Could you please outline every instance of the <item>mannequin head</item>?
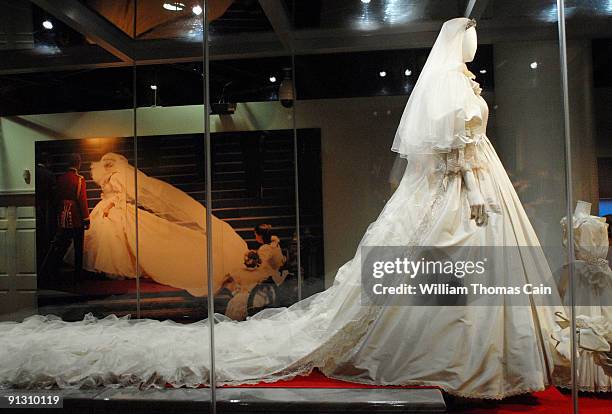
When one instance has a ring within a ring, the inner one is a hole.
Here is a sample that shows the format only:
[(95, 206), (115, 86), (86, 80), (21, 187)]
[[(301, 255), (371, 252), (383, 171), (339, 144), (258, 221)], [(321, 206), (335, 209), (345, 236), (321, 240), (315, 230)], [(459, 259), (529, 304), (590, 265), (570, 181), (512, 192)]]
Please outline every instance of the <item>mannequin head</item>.
[(591, 211), (591, 203), (585, 201), (579, 200), (581, 201), (577, 201), (577, 205), (576, 206), (574, 215), (577, 217), (582, 217), (590, 215)]
[(462, 52), (463, 56), (463, 60), (465, 63), (473, 61), (477, 48), (477, 36), (475, 27), (471, 27), (465, 31), (463, 38), (462, 46), (463, 48)]

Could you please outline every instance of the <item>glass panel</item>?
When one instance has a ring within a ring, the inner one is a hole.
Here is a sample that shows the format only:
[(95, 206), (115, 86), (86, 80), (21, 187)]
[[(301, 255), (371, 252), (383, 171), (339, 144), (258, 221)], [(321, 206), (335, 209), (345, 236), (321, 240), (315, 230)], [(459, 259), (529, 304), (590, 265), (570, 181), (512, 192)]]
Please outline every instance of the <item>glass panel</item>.
[[(0, 1), (0, 125), (2, 129), (0, 192), (0, 319), (18, 321), (29, 315), (54, 313), (79, 325), (48, 321), (53, 339), (30, 343), (28, 325), (0, 325), (24, 333), (6, 340), (0, 363), (20, 372), (40, 354), (30, 348), (44, 345), (50, 362), (68, 364), (63, 372), (82, 369), (80, 357), (112, 350), (98, 372), (83, 375), (83, 384), (143, 382), (160, 386), (230, 386), (181, 395), (212, 401), (207, 409), (248, 403), (256, 391), (231, 386), (304, 377), (286, 386), (347, 388), (390, 385), (438, 387), (457, 397), (500, 398), (529, 393), (532, 397), (494, 402), (495, 409), (570, 408), (569, 388), (606, 382), (608, 354), (605, 319), (592, 319), (606, 314), (605, 291), (593, 301), (592, 284), (583, 289), (581, 271), (604, 282), (608, 271), (605, 237), (580, 245), (583, 223), (605, 231), (603, 220), (586, 216), (567, 226), (577, 200), (591, 202), (591, 215), (606, 213), (606, 187), (608, 110), (608, 4), (602, 0), (567, 4), (570, 113), (573, 168), (566, 183), (567, 152), (556, 1), (292, 1), (221, 0), (212, 2), (108, 1)], [(475, 282), (465, 275), (418, 274), (410, 278), (398, 271), (380, 281), (373, 266), (400, 256), (420, 264), (422, 247), (445, 254), (451, 264), (488, 261), (488, 273)], [(578, 384), (571, 384), (571, 322), (579, 323)], [(424, 294), (374, 294), (376, 289), (402, 281)], [(490, 410), (491, 404), (451, 398), (449, 410), (466, 406)], [(468, 30), (468, 20), (444, 21), (466, 13), (478, 19), (478, 28)], [(583, 319), (570, 319), (569, 297), (575, 298)], [(300, 390), (295, 397), (319, 401), (323, 392)], [(603, 400), (586, 394), (580, 403), (600, 407)], [(110, 318), (93, 323), (93, 317), (133, 315), (137, 321)], [(75, 262), (82, 250), (84, 271), (75, 273)], [(71, 366), (60, 350), (67, 350), (78, 362)], [(90, 230), (77, 226), (89, 212)], [(84, 179), (67, 170), (71, 162)], [(66, 345), (67, 337), (88, 332)], [(441, 293), (457, 287), (459, 295)], [(400, 399), (414, 391), (400, 390)]]
[[(136, 195), (138, 234), (138, 251), (140, 306), (139, 316), (144, 335), (140, 339), (142, 348), (151, 347), (151, 341), (169, 347), (159, 362), (168, 368), (159, 368), (165, 374), (164, 381), (174, 387), (201, 387), (206, 389), (169, 393), (167, 398), (171, 400), (182, 399), (203, 401), (206, 410), (213, 411), (209, 369), (212, 357), (209, 326), (205, 321), (208, 316), (208, 301), (212, 299), (212, 293), (208, 291), (208, 272), (207, 255), (210, 230), (207, 223), (206, 183), (207, 179), (204, 95), (207, 84), (204, 71), (203, 42), (205, 38), (203, 3), (192, 2), (187, 6), (178, 2), (139, 1), (135, 12), (134, 47), (137, 60), (135, 79), (138, 97), (136, 110), (138, 155)], [(90, 6), (109, 18), (106, 2), (90, 2)], [(179, 49), (190, 52), (179, 57)]]
[[(222, 49), (222, 36), (210, 40), (212, 48), (219, 53), (211, 63), (211, 85), (217, 84), (219, 106), (213, 108), (212, 127), (223, 139), (213, 146), (213, 193), (273, 201), (265, 173), (276, 172), (274, 183), (284, 183), (285, 167), (293, 167), (297, 184), (298, 227), (294, 246), (298, 253), (298, 299), (327, 287), (326, 292), (284, 310), (259, 312), (244, 324), (217, 324), (218, 381), (228, 383), (285, 378), (323, 365), (328, 376), (358, 383), (443, 386), (449, 393), (463, 396), (500, 398), (532, 391), (538, 404), (546, 405), (550, 395), (565, 407), (571, 401), (553, 386), (553, 360), (562, 362), (551, 336), (566, 316), (560, 302), (558, 281), (567, 262), (558, 221), (567, 213), (563, 129), (563, 109), (556, 19), (549, 16), (553, 0), (516, 10), (508, 2), (482, 3), (473, 9), (480, 19), (477, 57), (467, 65), (480, 85), (472, 82), (457, 60), (459, 80), (452, 95), (436, 84), (415, 99), (421, 99), (426, 118), (411, 122), (423, 129), (435, 116), (427, 117), (429, 94), (442, 97), (430, 105), (444, 105), (465, 87), (480, 116), (466, 117), (458, 133), (464, 147), (431, 147), (432, 153), (404, 152), (409, 165), (388, 150), (404, 112), (407, 94), (415, 93), (416, 79), (436, 75), (435, 68), (424, 66), (443, 19), (462, 13), (468, 2), (452, 5), (460, 10), (414, 1), (414, 13), (383, 10), (395, 3), (353, 2), (334, 15), (335, 4), (285, 2), (283, 7), (262, 6), (281, 44), (271, 45), (253, 60), (250, 53), (232, 61), (232, 49)], [(360, 239), (364, 245), (401, 246), (428, 243), (436, 248), (464, 246), (498, 247), (489, 284), (503, 288), (541, 284), (547, 293), (539, 296), (527, 293), (515, 301), (503, 294), (486, 296), (493, 304), (422, 307), (419, 302), (388, 297), (382, 309), (362, 305), (359, 275), (363, 275)], [(243, 272), (255, 277), (249, 286), (239, 269), (231, 272), (224, 287), (229, 299), (223, 313), (240, 320), (247, 316), (253, 299), (272, 305), (288, 278), (279, 286), (272, 273), (269, 286), (257, 277), (266, 264), (258, 262), (278, 246), (291, 267), (291, 255), (269, 237), (283, 226), (259, 227), (254, 242), (241, 234), (241, 227), (232, 226), (243, 240), (261, 245), (246, 256)], [(224, 246), (211, 245), (218, 263), (241, 250), (240, 242), (227, 227), (220, 232)], [(493, 386), (476, 387), (447, 371), (455, 363)], [(278, 70), (289, 64), (282, 78), (296, 83), (295, 95), (288, 98), (270, 85), (279, 82)], [(272, 137), (290, 125), (295, 136), (292, 149)], [(273, 219), (263, 211), (246, 218), (223, 216), (231, 224)], [(366, 10), (368, 27), (348, 22), (354, 10)], [(446, 344), (463, 337), (467, 347), (448, 351)], [(282, 52), (282, 46), (297, 53), (292, 59), (268, 57)], [(249, 138), (252, 130), (268, 131), (252, 143)], [(280, 99), (282, 104), (295, 107), (291, 114), (272, 100)], [(292, 165), (284, 157), (291, 149), (297, 156)], [(475, 373), (482, 364), (492, 368), (486, 373)], [(230, 333), (240, 338), (240, 344), (230, 344)], [(264, 167), (247, 158), (256, 153)], [(212, 214), (226, 215), (226, 205)], [(402, 356), (388, 363), (388, 354)], [(299, 354), (306, 345), (313, 353)], [(424, 362), (424, 353), (435, 357)], [(239, 102), (235, 110), (227, 102)], [(302, 17), (312, 23), (297, 23)]]
[[(291, 59), (287, 57), (235, 60), (216, 60), (211, 62), (211, 90), (212, 112), (211, 120), (213, 215), (220, 228), (213, 249), (217, 271), (222, 279), (230, 278), (232, 282), (224, 289), (225, 299), (219, 296), (218, 311), (236, 320), (242, 320), (264, 308), (290, 304), (297, 298), (297, 241), (294, 148), (291, 108), (285, 108), (279, 102), (279, 84), (283, 81), (284, 71), (291, 71)], [(267, 289), (267, 285), (273, 286), (273, 301), (257, 297)], [(262, 253), (269, 249), (273, 257), (265, 259), (275, 263), (264, 265)]]
[[(218, 19), (211, 21), (210, 47), (211, 51), (210, 71), (211, 131), (212, 234), (213, 276), (220, 289), (216, 295), (215, 310), (219, 322), (215, 327), (217, 379), (219, 385), (250, 384), (263, 379), (261, 375), (268, 375), (265, 354), (269, 347), (270, 328), (261, 331), (256, 320), (236, 324), (230, 321), (243, 321), (250, 317), (257, 319), (266, 314), (276, 313), (277, 308), (291, 305), (298, 300), (300, 285), (296, 190), (295, 144), (292, 102), (280, 103), (283, 88), (291, 90), (292, 59), (277, 34), (271, 32), (271, 21), (274, 17), (287, 19), (277, 2), (238, 2), (233, 5), (234, 11), (248, 8), (250, 17), (267, 30), (261, 30), (251, 23), (239, 31), (229, 29), (238, 22), (239, 15), (231, 9)], [(233, 405), (253, 403), (253, 390), (230, 388), (218, 390), (219, 410)], [(291, 341), (284, 341), (287, 347), (292, 347)]]
[[(563, 365), (570, 362), (559, 357), (552, 335), (566, 316), (559, 297), (559, 280), (568, 261), (559, 221), (567, 214), (563, 109), (555, 1), (525, 2), (525, 7), (516, 7), (516, 2), (470, 2), (477, 20), (478, 46), (475, 59), (467, 64), (479, 86), (458, 72), (477, 97), (481, 121), (467, 125), (468, 143), (463, 152), (453, 149), (433, 160), (415, 149), (405, 152), (407, 162), (389, 150), (397, 131), (400, 139), (422, 136), (436, 140), (426, 114), (455, 97), (434, 83), (419, 96), (415, 80), (437, 75), (433, 67), (423, 68), (443, 21), (465, 11), (466, 1), (459, 12), (439, 2), (416, 2), (414, 14), (405, 6), (402, 11), (409, 24), (393, 23), (382, 10), (396, 2), (342, 2), (297, 5), (312, 25), (298, 26), (292, 35), (296, 42), (297, 128), (319, 128), (321, 141), (324, 274), (329, 296), (334, 289), (346, 292), (334, 302), (347, 301), (352, 284), (362, 283), (361, 289), (375, 289), (364, 278), (364, 246), (428, 246), (443, 249), (473, 246), (489, 249), (484, 251), (492, 269), (481, 283), (503, 287), (543, 283), (551, 294), (515, 297), (499, 294), (478, 299), (469, 297), (449, 308), (447, 296), (421, 298), (439, 306), (423, 308), (416, 299), (386, 296), (374, 303), (384, 305), (362, 340), (334, 362), (325, 372), (342, 379), (367, 383), (441, 385), (452, 395), (500, 397), (532, 392), (532, 400), (502, 400), (495, 409), (532, 404), (570, 408), (571, 397), (553, 387), (552, 358)], [(471, 219), (473, 198), (470, 170), (475, 174), (488, 222), (480, 227)], [(472, 387), (448, 371), (448, 366), (457, 363), (462, 373), (473, 371), (480, 381), (488, 378), (502, 388)], [(367, 10), (371, 32), (363, 36), (364, 28), (346, 21), (357, 19), (352, 11)], [(407, 94), (418, 100), (412, 110), (424, 115), (398, 131), (401, 120), (411, 112)], [(347, 317), (352, 308), (343, 302), (340, 309), (321, 306), (328, 313), (337, 311), (335, 322)], [(441, 192), (437, 194), (435, 164), (442, 161)], [(444, 344), (459, 337), (469, 346), (449, 349)], [(485, 364), (492, 371), (476, 374), (471, 364)], [(456, 258), (467, 260), (484, 256), (468, 256), (465, 247)], [(471, 328), (451, 328), (460, 320)], [(427, 186), (419, 187), (420, 176), (427, 176)], [(474, 150), (478, 160), (465, 162)], [(467, 277), (460, 284), (472, 288)], [(453, 171), (455, 156), (461, 166)], [(469, 406), (477, 409), (481, 404), (470, 401)], [(499, 357), (488, 360), (491, 351)], [(393, 250), (382, 250), (395, 258)]]
[[(132, 113), (133, 88), (131, 67), (104, 68), (109, 65), (123, 65), (122, 61), (110, 52), (89, 41), (80, 24), (66, 17), (65, 11), (50, 4), (43, 9), (29, 2), (4, 1), (0, 31), (2, 35), (2, 104), (1, 108), (4, 149), (2, 180), (4, 229), (3, 244), (5, 288), (1, 312), (5, 319), (20, 320), (32, 314), (55, 315), (69, 321), (81, 321), (89, 313), (98, 318), (113, 315), (121, 316), (136, 313), (136, 289), (126, 280), (109, 279), (103, 273), (113, 273), (112, 259), (108, 257), (108, 246), (97, 237), (99, 226), (84, 227), (87, 216), (94, 222), (103, 214), (103, 175), (96, 166), (105, 152), (120, 152), (133, 160), (134, 152)], [(134, 225), (124, 228), (124, 239), (134, 238)], [(133, 187), (133, 176), (124, 176), (124, 185)], [(135, 277), (135, 268), (126, 269), (126, 279)], [(77, 8), (76, 12), (85, 22), (87, 15)], [(115, 218), (124, 222), (129, 216), (123, 214)]]
[(573, 247), (574, 255), (573, 281), (564, 298), (568, 304), (573, 300), (575, 307), (577, 349), (575, 386), (580, 393), (578, 404), (582, 413), (602, 407), (610, 406), (609, 393), (612, 389), (612, 355), (609, 350), (612, 339), (609, 328), (602, 328), (612, 323), (612, 272), (609, 265), (610, 226), (612, 217), (608, 205), (611, 198), (609, 174), (610, 164), (610, 145), (609, 134), (612, 129), (607, 113), (612, 104), (612, 83), (610, 79), (612, 34), (609, 28), (609, 20), (612, 13), (612, 4), (607, 1), (567, 1), (565, 7), (570, 130), (572, 195), (573, 237), (567, 244)]
[(139, 65), (136, 69), (138, 97), (137, 120), (139, 175), (137, 186), (138, 204), (138, 241), (141, 276), (140, 282), (141, 296), (141, 317), (163, 320), (168, 319), (181, 323), (194, 322), (206, 318), (206, 223), (205, 192), (206, 175), (203, 124), (203, 79), (201, 62), (169, 63), (158, 65)]

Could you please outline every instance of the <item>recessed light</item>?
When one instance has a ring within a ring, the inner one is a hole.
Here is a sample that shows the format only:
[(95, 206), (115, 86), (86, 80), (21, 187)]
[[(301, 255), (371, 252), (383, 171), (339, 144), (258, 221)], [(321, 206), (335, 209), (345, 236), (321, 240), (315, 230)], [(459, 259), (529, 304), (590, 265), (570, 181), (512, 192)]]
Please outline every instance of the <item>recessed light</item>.
[(539, 62), (535, 61), (531, 63), (530, 66), (531, 69), (537, 69), (538, 67), (538, 63)]
[(269, 80), (271, 83), (275, 83), (277, 80), (278, 79), (274, 76), (270, 76)]
[(203, 12), (203, 10), (201, 6), (200, 5), (196, 5), (192, 7), (192, 12), (196, 15), (198, 16), (202, 14)]
[(46, 20), (42, 22), (43, 29), (44, 28), (48, 30), (49, 30), (53, 29), (53, 24), (50, 20)]
[(411, 76), (412, 72), (410, 69), (406, 69), (404, 73), (406, 77), (407, 76)]
[(157, 90), (157, 85), (150, 85), (150, 88), (153, 90)]
[(379, 74), (380, 77), (386, 77), (387, 74), (386, 71), (380, 71)]
[(185, 8), (185, 4), (180, 2), (165, 2), (162, 7), (166, 10), (171, 11), (178, 12), (176, 11), (181, 11)]
[(364, 4), (369, 4), (370, 2), (370, 0), (362, 0), (360, 1)]
[(479, 72), (482, 74), (486, 74), (487, 72), (487, 70), (485, 69), (481, 69)]

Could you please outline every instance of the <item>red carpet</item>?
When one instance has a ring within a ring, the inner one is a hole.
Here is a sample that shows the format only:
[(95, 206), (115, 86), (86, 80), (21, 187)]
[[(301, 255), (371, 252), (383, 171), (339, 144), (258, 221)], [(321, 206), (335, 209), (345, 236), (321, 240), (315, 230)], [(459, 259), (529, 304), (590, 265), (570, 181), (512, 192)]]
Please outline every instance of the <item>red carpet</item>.
[[(368, 389), (381, 388), (381, 386), (354, 383), (328, 378), (318, 371), (314, 370), (309, 376), (300, 376), (288, 381), (280, 381), (272, 383), (262, 383), (251, 385), (243, 385), (237, 387), (251, 388), (249, 387), (268, 388), (347, 388), (356, 389), (354, 388)], [(436, 388), (434, 387), (424, 387), (402, 386), (387, 386), (386, 388)]]
[[(547, 390), (529, 395), (517, 396), (500, 401), (459, 399), (449, 398), (448, 403), (449, 412), (477, 414), (508, 414), (525, 413), (548, 414), (572, 414), (571, 395), (562, 393), (557, 389), (552, 387)], [(377, 386), (356, 384), (328, 378), (316, 371), (306, 377), (298, 377), (289, 381), (281, 381), (274, 383), (262, 383), (254, 385), (247, 385), (242, 387), (305, 388), (383, 388)], [(579, 400), (580, 414), (612, 414), (612, 394), (599, 393), (597, 394), (581, 394)], [(390, 388), (416, 388), (414, 387), (386, 387)]]
[[(126, 279), (124, 280), (85, 280), (80, 282), (74, 292), (82, 295), (91, 296), (106, 296), (115, 295), (136, 294), (136, 279)], [(150, 279), (144, 278), (140, 278), (140, 293), (178, 292), (185, 291), (183, 290), (156, 283)]]
[[(509, 414), (524, 413), (547, 414), (572, 414), (572, 406), (571, 395), (562, 393), (556, 388), (552, 387), (547, 390), (529, 395), (513, 397), (508, 399), (497, 402), (481, 401), (474, 402), (470, 401), (458, 401), (450, 406), (450, 412), (457, 412), (475, 414)], [(579, 409), (581, 414), (612, 414), (612, 395), (604, 393), (588, 394), (589, 393), (581, 394), (579, 398)]]

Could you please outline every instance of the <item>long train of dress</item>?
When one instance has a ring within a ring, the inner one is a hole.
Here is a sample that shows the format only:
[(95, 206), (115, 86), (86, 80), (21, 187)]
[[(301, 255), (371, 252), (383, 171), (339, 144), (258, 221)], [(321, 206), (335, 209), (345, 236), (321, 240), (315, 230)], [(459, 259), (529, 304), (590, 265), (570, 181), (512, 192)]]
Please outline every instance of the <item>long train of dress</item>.
[[(359, 249), (354, 259), (340, 268), (332, 287), (286, 309), (267, 309), (244, 322), (224, 321), (215, 325), (217, 381), (222, 384), (238, 384), (262, 381), (277, 381), (308, 373), (316, 366), (329, 376), (377, 384), (418, 384), (439, 386), (454, 394), (482, 398), (496, 398), (545, 388), (551, 366), (547, 334), (552, 328), (552, 310), (541, 307), (388, 307), (362, 306), (360, 298), (360, 253)], [(68, 323), (54, 318), (34, 316), (21, 323), (0, 323), (0, 383), (21, 386), (47, 386), (78, 387), (104, 384), (197, 386), (209, 381), (208, 321), (187, 325), (149, 320), (132, 321), (111, 317), (100, 320), (89, 317), (82, 322)], [(487, 161), (502, 211), (487, 227), (479, 227), (469, 220), (469, 208), (459, 180), (451, 178), (444, 189), (444, 172), (418, 182), (403, 181), (378, 218), (368, 229), (360, 245), (386, 245), (482, 242), (501, 242), (537, 246), (537, 240), (515, 192), (488, 140), (484, 136), (478, 146)], [(549, 271), (542, 256), (538, 262), (521, 263), (534, 284), (541, 273)], [(412, 206), (417, 205), (426, 198), (430, 212), (415, 225)], [(464, 230), (447, 239), (445, 230), (461, 223)], [(431, 187), (438, 189), (427, 197)]]

